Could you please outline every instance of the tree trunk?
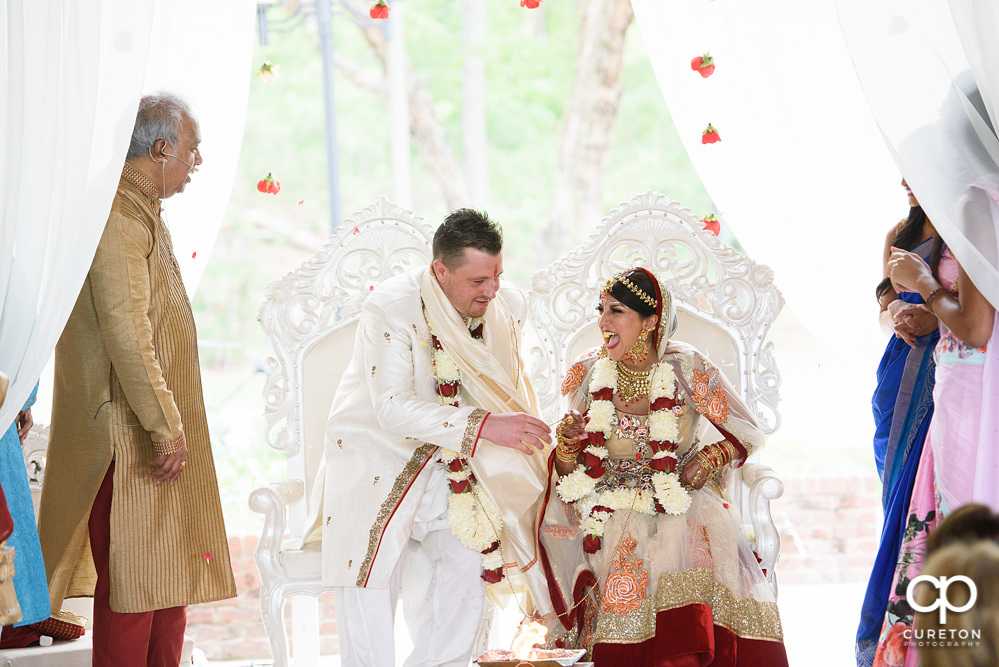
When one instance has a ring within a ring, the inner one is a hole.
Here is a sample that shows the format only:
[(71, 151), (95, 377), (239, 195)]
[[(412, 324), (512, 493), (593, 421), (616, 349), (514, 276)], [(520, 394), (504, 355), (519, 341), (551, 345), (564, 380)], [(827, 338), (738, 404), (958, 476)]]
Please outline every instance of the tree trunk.
[(465, 58), (462, 98), (463, 157), (470, 198), (469, 205), (479, 208), (488, 207), (489, 191), (488, 165), (489, 147), (487, 132), (485, 63), (481, 53), (485, 40), (486, 10), (484, 0), (465, 0), (463, 14)]
[(554, 196), (543, 246), (549, 260), (558, 256), (579, 241), (580, 230), (592, 227), (603, 215), (602, 205), (603, 181), (621, 95), (620, 78), (626, 34), (634, 16), (630, 0), (579, 0), (580, 39), (574, 85), (563, 114), (558, 151)]
[[(463, 168), (448, 140), (443, 126), (434, 110), (434, 99), (424, 81), (414, 69), (409, 57), (405, 56), (406, 79), (408, 83), (408, 90), (411, 134), (421, 158), (440, 185), (448, 211), (469, 205), (469, 192)], [(366, 40), (384, 67), (387, 67), (387, 45), (380, 27), (371, 27), (363, 30)], [(363, 1), (351, 0), (344, 4), (359, 17), (366, 17), (371, 3)], [(381, 83), (381, 93), (387, 101), (388, 93), (386, 81)], [(348, 76), (358, 76), (356, 70), (347, 72)]]

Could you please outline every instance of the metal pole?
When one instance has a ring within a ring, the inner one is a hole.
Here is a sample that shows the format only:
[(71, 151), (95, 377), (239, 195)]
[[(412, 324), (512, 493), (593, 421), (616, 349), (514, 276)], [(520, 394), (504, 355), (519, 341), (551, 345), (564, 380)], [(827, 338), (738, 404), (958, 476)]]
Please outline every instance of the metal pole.
[(402, 2), (395, 2), (393, 6), (392, 15), (384, 28), (388, 44), (388, 70), (390, 101), (391, 143), (392, 166), (395, 202), (407, 209), (413, 208), (410, 160), (411, 145), (410, 140), (410, 113), (406, 67), (403, 14)]
[(326, 127), (325, 137), (327, 158), (327, 185), (329, 198), (330, 230), (331, 234), (341, 223), (338, 153), (337, 140), (333, 53), (332, 18), (332, 0), (316, 0), (316, 12), (320, 42), (319, 48), (322, 63), (324, 100)]

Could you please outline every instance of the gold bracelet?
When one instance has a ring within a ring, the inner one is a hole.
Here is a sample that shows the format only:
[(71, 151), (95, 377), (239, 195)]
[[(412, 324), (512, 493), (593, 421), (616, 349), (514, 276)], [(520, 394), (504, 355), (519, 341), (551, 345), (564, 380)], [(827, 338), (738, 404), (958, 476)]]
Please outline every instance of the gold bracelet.
[(712, 473), (709, 469), (702, 464), (696, 472), (692, 481), (692, 487), (703, 487), (711, 477)]
[(942, 287), (932, 291), (926, 298), (924, 304), (927, 309), (933, 314), (931, 307), (932, 302), (940, 296), (944, 294), (949, 294), (953, 296), (952, 292), (946, 288)]
[(559, 423), (555, 430), (556, 439), (560, 445), (572, 445), (580, 442), (564, 435), (564, 428), (574, 421), (571, 416), (567, 414), (563, 418)]
[(700, 462), (701, 469), (707, 469), (709, 473), (713, 472), (717, 467), (716, 463), (710, 459), (707, 453), (702, 449), (695, 454), (694, 459)]
[(573, 450), (566, 448), (564, 448), (560, 445), (555, 448), (556, 457), (561, 461), (568, 463), (575, 463), (579, 452), (581, 448)]

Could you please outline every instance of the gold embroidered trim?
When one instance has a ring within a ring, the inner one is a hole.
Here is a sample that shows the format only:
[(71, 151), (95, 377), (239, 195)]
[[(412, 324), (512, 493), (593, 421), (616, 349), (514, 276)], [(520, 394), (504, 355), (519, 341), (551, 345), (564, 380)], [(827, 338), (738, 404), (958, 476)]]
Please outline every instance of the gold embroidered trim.
[(692, 568), (680, 573), (665, 573), (660, 576), (656, 599), (656, 612), (663, 611), (696, 603), (709, 603), (712, 608), (714, 624), (727, 628), (740, 638), (776, 641), (784, 641), (777, 603), (765, 602), (749, 598), (737, 598), (730, 590), (715, 579), (712, 570), (707, 568)]
[(369, 543), (366, 555), (361, 565), (356, 583), (356, 587), (364, 587), (366, 583), (374, 557), (379, 545), (387, 522), (401, 501), (404, 494), (429, 457), (438, 449), (435, 445), (425, 443), (414, 451), (413, 456), (396, 478), (392, 488), (382, 505), (369, 533)]
[(620, 644), (641, 643), (655, 636), (656, 613), (694, 604), (707, 604), (712, 607), (713, 624), (728, 629), (740, 638), (782, 642), (783, 636), (777, 604), (748, 598), (742, 599), (736, 598), (729, 589), (716, 581), (710, 568), (697, 567), (678, 573), (663, 573), (659, 578), (655, 599), (638, 610), (623, 616), (604, 613), (599, 615), (594, 642)]
[(186, 436), (182, 433), (180, 438), (172, 442), (166, 443), (153, 443), (153, 449), (157, 456), (164, 455), (170, 455), (186, 447)]
[(471, 457), (476, 444), (482, 423), (488, 415), (488, 411), (479, 408), (475, 408), (469, 417), (465, 432), (463, 436), (460, 452), (460, 457), (466, 459)]
[(126, 162), (122, 171), (122, 178), (138, 188), (149, 198), (158, 202), (159, 196), (157, 188), (154, 182), (147, 176)]

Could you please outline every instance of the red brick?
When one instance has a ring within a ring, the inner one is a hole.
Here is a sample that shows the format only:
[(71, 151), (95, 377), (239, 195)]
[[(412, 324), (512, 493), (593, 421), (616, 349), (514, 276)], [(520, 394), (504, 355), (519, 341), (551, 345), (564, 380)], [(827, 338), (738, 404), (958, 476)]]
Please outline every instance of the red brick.
[(219, 623), (224, 623), (250, 625), (259, 625), (262, 629), (259, 610), (254, 608), (235, 607), (235, 608), (220, 609), (217, 615)]
[(335, 638), (328, 638), (324, 637), (320, 639), (320, 650), (322, 655), (339, 655), (340, 652), (338, 640)]
[(187, 608), (187, 624), (195, 624), (204, 623), (209, 624), (215, 622), (215, 611), (202, 605), (194, 605)]

